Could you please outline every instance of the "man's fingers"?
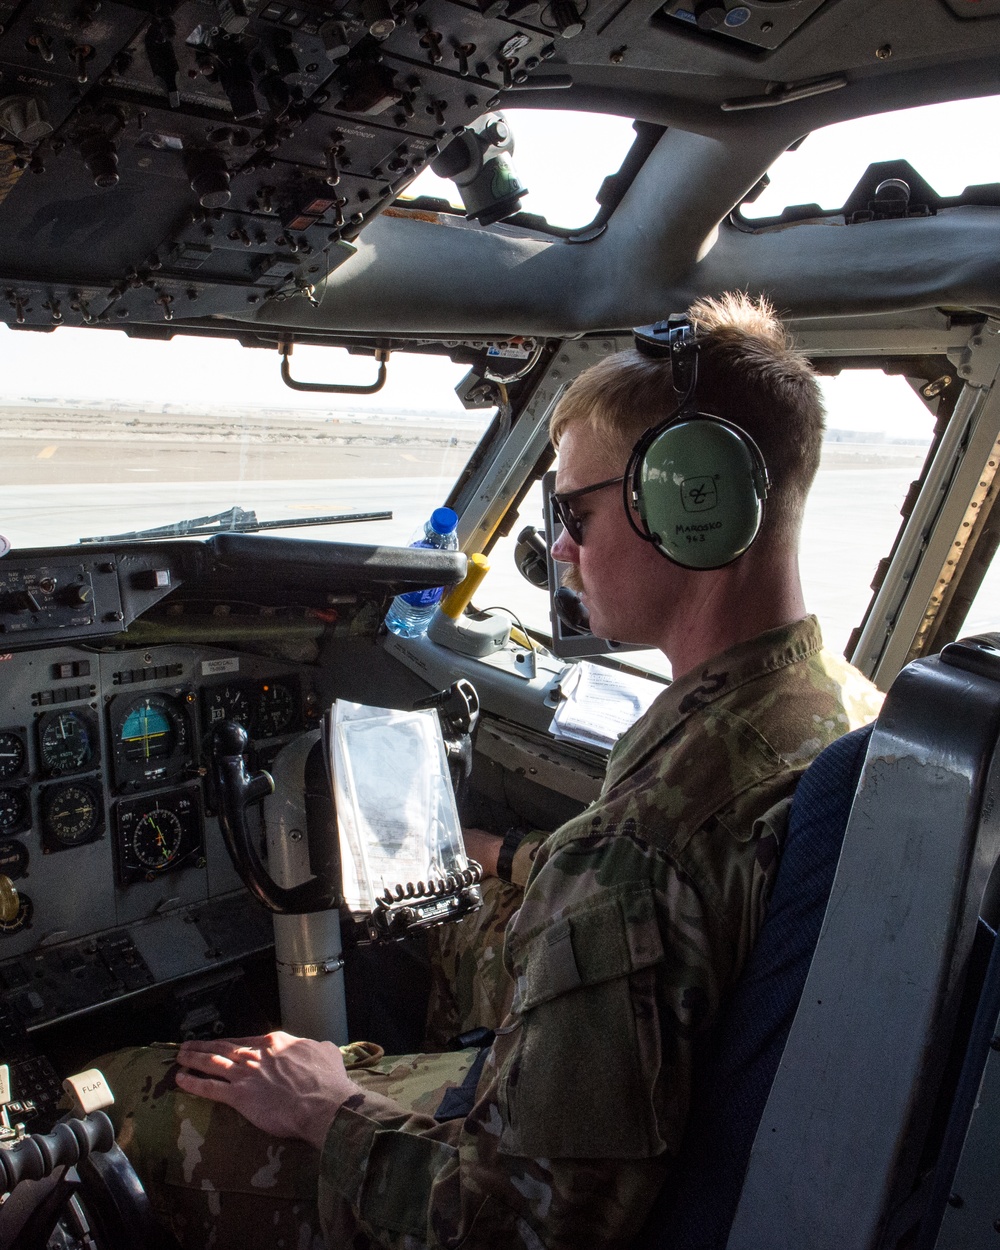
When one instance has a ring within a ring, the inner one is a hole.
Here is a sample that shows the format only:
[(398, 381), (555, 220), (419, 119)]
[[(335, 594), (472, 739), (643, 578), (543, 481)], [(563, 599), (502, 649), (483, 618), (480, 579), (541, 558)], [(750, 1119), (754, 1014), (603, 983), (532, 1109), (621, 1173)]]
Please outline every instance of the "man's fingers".
[(182, 1052), (178, 1056), (178, 1061), (183, 1067), (210, 1074), (220, 1077), (227, 1075), (237, 1066), (233, 1059), (221, 1054), (198, 1051)]
[(178, 1049), (181, 1054), (187, 1054), (197, 1052), (220, 1054), (227, 1054), (244, 1043), (244, 1039), (217, 1039), (219, 1040), (192, 1040), (183, 1042)]

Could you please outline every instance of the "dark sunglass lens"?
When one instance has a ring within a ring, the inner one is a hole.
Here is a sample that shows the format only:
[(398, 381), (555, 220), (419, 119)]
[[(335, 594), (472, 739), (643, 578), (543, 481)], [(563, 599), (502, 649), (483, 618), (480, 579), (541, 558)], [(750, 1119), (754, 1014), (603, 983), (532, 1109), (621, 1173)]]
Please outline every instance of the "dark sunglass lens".
[(577, 546), (581, 545), (582, 539), (582, 532), (579, 520), (573, 512), (569, 503), (561, 500), (556, 500), (558, 515), (563, 525), (570, 537)]

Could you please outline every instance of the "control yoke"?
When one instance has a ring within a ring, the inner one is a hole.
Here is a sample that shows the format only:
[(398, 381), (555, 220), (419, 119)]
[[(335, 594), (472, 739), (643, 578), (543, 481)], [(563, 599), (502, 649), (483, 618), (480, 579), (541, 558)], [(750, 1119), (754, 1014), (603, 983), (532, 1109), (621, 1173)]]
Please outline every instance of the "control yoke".
[(318, 828), (309, 820), (309, 848), (310, 866), (314, 876), (309, 880), (293, 887), (278, 886), (265, 868), (246, 822), (245, 812), (249, 804), (258, 802), (274, 791), (274, 781), (265, 770), (251, 776), (247, 769), (245, 754), (249, 741), (247, 731), (236, 721), (226, 721), (215, 730), (213, 746), (213, 773), (219, 799), (219, 819), (225, 843), (239, 875), (252, 894), (268, 909), (279, 914), (299, 914), (323, 911), (337, 906), (340, 900), (340, 860), (335, 828), (331, 837), (324, 821)]

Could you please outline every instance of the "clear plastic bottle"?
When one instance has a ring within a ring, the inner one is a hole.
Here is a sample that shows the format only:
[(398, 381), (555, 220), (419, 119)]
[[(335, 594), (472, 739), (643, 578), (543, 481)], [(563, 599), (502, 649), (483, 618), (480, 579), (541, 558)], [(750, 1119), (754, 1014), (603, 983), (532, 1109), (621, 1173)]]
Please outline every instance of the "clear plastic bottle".
[[(386, 627), (398, 636), (410, 638), (422, 636), (426, 631), (443, 593), (442, 586), (399, 595), (393, 601), (385, 619)], [(457, 515), (451, 508), (443, 507), (435, 510), (424, 527), (423, 536), (410, 546), (458, 550)]]

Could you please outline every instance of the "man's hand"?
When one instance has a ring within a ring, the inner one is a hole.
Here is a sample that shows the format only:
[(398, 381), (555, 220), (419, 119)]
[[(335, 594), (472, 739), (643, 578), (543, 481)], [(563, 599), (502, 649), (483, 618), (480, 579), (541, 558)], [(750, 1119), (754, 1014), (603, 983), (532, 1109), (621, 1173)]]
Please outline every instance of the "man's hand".
[(503, 842), (501, 837), (477, 828), (463, 828), (463, 835), (467, 856), (481, 864), (484, 877), (496, 877), (499, 852)]
[(183, 1042), (178, 1053), (177, 1085), (182, 1091), (226, 1104), (244, 1116), (252, 1124), (275, 1136), (300, 1138), (321, 1150), (331, 1122), (343, 1103), (360, 1089), (348, 1078), (339, 1048), (330, 1042), (301, 1039), (280, 1031), (261, 1037), (213, 1041)]

